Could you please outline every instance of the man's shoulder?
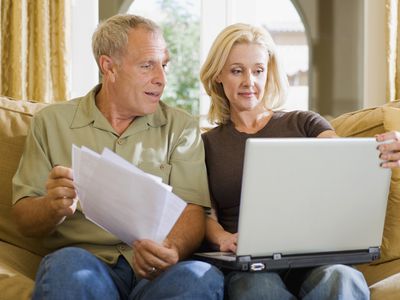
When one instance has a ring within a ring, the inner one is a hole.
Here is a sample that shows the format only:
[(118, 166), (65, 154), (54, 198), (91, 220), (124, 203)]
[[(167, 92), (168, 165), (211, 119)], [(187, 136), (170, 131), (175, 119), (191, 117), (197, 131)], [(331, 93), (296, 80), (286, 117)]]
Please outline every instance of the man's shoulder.
[(81, 98), (78, 98), (70, 100), (51, 104), (45, 107), (37, 113), (35, 115), (36, 118), (41, 118), (54, 117), (59, 115), (63, 115), (64, 117), (70, 114), (74, 114), (80, 102)]
[(194, 118), (191, 114), (184, 110), (180, 108), (170, 106), (164, 102), (160, 101), (160, 107), (161, 111), (163, 111), (166, 116), (178, 116), (187, 119), (192, 119)]
[(163, 102), (160, 102), (160, 110), (161, 114), (165, 117), (167, 125), (168, 124), (174, 126), (188, 126), (188, 124), (196, 124), (197, 127), (199, 123), (198, 119), (186, 111), (182, 109), (174, 107), (172, 107), (167, 104)]

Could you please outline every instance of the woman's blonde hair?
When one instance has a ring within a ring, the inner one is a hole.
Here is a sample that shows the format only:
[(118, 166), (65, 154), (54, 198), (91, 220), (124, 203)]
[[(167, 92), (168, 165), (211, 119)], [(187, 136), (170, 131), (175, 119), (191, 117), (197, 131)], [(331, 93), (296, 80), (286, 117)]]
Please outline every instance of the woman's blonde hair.
[(229, 102), (224, 92), (222, 84), (217, 82), (217, 77), (221, 72), (226, 62), (232, 47), (238, 44), (258, 44), (264, 47), (268, 53), (267, 78), (264, 95), (262, 100), (266, 108), (273, 109), (280, 107), (285, 100), (287, 94), (288, 86), (287, 77), (281, 65), (277, 56), (275, 43), (269, 33), (263, 28), (241, 23), (237, 23), (227, 27), (217, 36), (201, 69), (200, 74), (200, 78), (205, 89), (211, 100), (211, 104), (208, 115), (208, 118), (211, 123), (222, 124), (226, 124), (230, 119), (230, 107)]
[(99, 63), (99, 59), (101, 55), (105, 55), (117, 58), (124, 54), (125, 49), (128, 42), (128, 35), (130, 30), (136, 28), (141, 27), (153, 32), (161, 32), (161, 30), (157, 24), (151, 20), (140, 16), (127, 14), (121, 14), (113, 16), (99, 24), (92, 37), (92, 52), (98, 65)]

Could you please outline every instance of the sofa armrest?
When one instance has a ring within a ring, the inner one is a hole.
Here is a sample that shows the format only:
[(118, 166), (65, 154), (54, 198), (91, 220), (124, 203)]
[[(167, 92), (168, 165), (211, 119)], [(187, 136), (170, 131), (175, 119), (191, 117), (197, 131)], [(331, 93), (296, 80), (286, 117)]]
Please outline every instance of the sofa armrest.
[(33, 290), (35, 274), (42, 257), (26, 250), (2, 241), (0, 241), (0, 300), (4, 299), (30, 299)]

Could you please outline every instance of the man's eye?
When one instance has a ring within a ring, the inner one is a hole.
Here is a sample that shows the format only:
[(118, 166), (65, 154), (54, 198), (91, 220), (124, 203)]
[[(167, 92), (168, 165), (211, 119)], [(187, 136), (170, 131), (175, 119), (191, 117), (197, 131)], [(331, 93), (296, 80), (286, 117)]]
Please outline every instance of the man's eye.
[(140, 67), (144, 69), (148, 69), (152, 66), (149, 64), (145, 64)]
[(164, 71), (168, 71), (169, 67), (169, 65), (167, 64), (163, 64), (162, 66), (164, 70)]

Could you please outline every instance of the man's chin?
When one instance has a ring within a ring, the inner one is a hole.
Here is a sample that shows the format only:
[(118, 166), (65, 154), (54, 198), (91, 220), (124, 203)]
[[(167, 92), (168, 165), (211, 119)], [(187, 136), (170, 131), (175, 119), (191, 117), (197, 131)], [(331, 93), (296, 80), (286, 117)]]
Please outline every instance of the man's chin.
[(159, 105), (159, 101), (158, 101), (154, 103), (153, 103), (147, 107), (146, 112), (146, 114), (154, 114), (152, 113), (156, 112), (157, 109)]

